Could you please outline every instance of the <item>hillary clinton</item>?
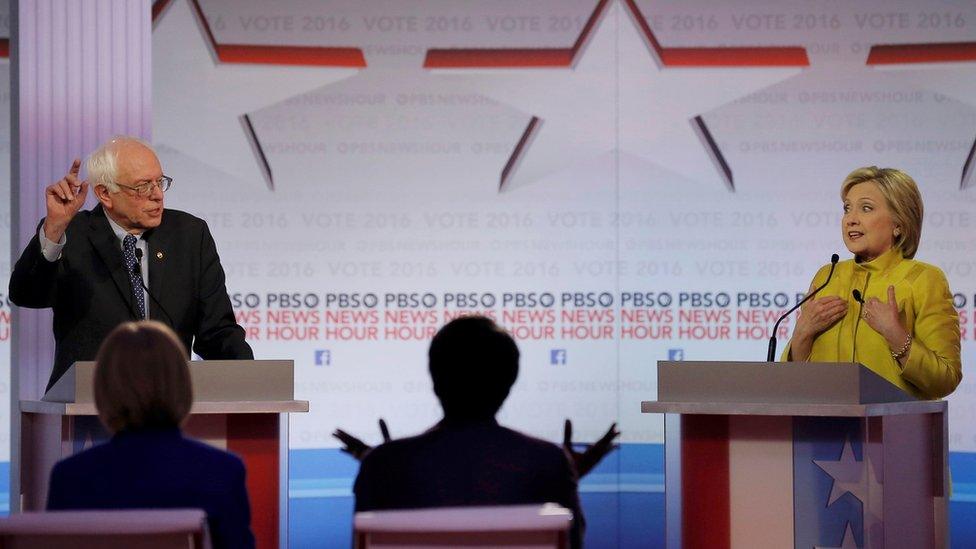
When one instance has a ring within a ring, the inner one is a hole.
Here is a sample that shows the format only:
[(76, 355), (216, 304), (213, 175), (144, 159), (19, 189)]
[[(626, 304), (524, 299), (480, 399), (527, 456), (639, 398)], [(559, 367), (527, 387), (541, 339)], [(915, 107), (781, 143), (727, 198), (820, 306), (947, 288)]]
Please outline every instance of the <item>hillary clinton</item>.
[[(923, 213), (921, 196), (913, 179), (898, 169), (871, 167), (856, 169), (844, 181), (840, 189), (844, 212), (841, 224), (844, 243), (854, 258), (838, 263), (829, 284), (813, 299), (803, 307), (784, 355), (787, 360), (819, 362), (859, 362), (910, 394), (923, 399), (941, 398), (951, 393), (961, 381), (960, 336), (958, 317), (946, 278), (939, 268), (913, 259), (920, 241)], [(820, 286), (828, 277), (829, 265), (820, 269), (812, 281), (811, 290)]]

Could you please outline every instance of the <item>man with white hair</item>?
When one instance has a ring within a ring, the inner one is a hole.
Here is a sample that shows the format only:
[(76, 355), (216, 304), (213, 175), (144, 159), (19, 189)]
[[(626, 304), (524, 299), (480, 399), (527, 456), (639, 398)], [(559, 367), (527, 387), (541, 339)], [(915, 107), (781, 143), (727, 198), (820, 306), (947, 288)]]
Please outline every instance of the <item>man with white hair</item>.
[[(211, 233), (203, 220), (181, 211), (163, 209), (164, 193), (173, 181), (164, 174), (156, 154), (147, 143), (132, 137), (115, 137), (98, 148), (86, 161), (87, 181), (79, 180), (80, 161), (76, 159), (65, 177), (45, 189), (46, 216), (13, 269), (8, 295), (17, 306), (54, 309), (55, 361), (48, 388), (52, 386), (75, 360), (93, 360), (100, 344), (107, 334), (121, 322), (151, 318), (165, 323), (175, 330), (186, 347), (206, 359), (253, 359), (253, 352), (244, 337), (244, 331), (236, 322), (225, 284), (225, 278)], [(94, 209), (79, 212), (91, 185), (99, 203)]]

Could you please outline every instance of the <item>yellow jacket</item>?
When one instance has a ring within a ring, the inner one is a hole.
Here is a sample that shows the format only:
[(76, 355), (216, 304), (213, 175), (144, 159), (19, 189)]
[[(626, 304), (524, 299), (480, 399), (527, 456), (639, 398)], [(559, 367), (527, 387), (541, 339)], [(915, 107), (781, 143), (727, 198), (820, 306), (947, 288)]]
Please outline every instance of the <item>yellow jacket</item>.
[[(937, 399), (950, 394), (961, 381), (960, 332), (958, 316), (946, 278), (939, 268), (919, 261), (904, 259), (899, 250), (893, 248), (873, 261), (859, 264), (853, 260), (839, 261), (829, 284), (816, 297), (837, 295), (849, 302), (848, 312), (843, 318), (815, 338), (808, 362), (859, 362), (912, 395), (924, 399)], [(859, 289), (865, 301), (873, 296), (887, 303), (887, 287), (893, 284), (902, 324), (914, 338), (904, 370), (892, 357), (886, 340), (860, 318), (861, 305), (852, 298), (852, 290)], [(814, 277), (811, 288), (819, 287), (826, 280), (830, 265), (825, 265)], [(783, 356), (786, 361), (791, 349), (788, 344)]]

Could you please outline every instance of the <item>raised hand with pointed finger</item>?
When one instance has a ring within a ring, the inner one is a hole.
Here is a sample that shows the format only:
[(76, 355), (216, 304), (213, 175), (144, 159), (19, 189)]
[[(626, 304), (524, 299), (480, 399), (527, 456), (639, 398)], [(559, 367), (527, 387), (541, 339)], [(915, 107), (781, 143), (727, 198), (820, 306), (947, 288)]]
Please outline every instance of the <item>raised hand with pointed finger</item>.
[(75, 159), (65, 177), (45, 188), (46, 215), (44, 223), (44, 236), (52, 242), (59, 242), (69, 223), (85, 202), (89, 185), (87, 181), (79, 181), (78, 177), (81, 164), (80, 159)]

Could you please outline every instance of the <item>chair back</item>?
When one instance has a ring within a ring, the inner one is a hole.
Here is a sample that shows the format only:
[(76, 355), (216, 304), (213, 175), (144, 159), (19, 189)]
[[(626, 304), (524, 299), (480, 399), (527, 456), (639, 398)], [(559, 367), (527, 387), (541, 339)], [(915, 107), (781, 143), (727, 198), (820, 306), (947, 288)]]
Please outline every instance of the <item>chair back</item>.
[(563, 507), (554, 504), (532, 505), (468, 507), (362, 512), (354, 516), (354, 548), (359, 549), (411, 549), (457, 547), (502, 547), (532, 549), (564, 549), (568, 547), (572, 513)]
[(0, 549), (44, 549), (56, 547), (62, 549), (114, 549), (120, 547), (135, 549), (211, 549), (210, 540), (204, 511), (197, 509), (179, 509), (171, 510), (50, 511), (15, 514), (0, 520)]

